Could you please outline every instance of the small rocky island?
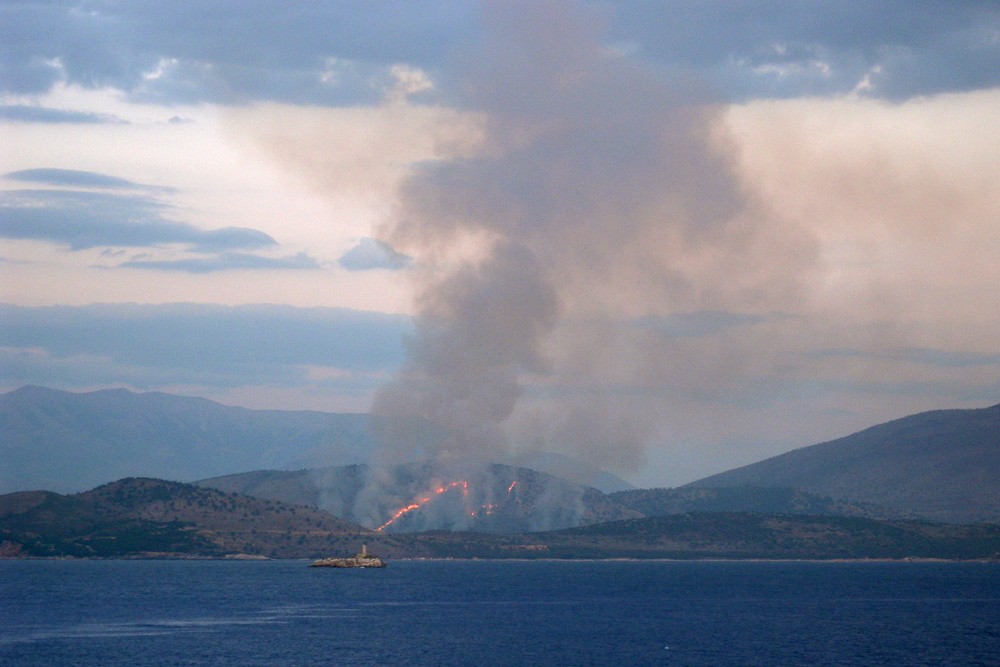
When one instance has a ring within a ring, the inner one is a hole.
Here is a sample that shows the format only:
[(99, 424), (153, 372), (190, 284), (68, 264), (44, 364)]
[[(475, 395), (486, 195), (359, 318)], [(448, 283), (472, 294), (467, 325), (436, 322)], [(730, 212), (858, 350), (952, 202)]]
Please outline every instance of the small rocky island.
[(337, 558), (326, 558), (318, 560), (312, 563), (309, 567), (331, 567), (352, 568), (356, 567), (367, 568), (376, 568), (385, 567), (386, 563), (378, 557), (367, 552), (366, 545), (363, 544), (361, 552), (351, 557)]

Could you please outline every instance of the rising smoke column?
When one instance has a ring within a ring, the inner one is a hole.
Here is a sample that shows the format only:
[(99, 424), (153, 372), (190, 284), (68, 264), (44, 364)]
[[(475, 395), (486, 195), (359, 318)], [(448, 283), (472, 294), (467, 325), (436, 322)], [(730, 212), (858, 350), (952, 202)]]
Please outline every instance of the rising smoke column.
[[(571, 438), (573, 452), (598, 455), (595, 462), (636, 463), (654, 417), (618, 409), (605, 397), (579, 393), (554, 409), (522, 408), (526, 376), (536, 380), (536, 392), (563, 382), (580, 385), (600, 377), (611, 382), (629, 380), (645, 361), (618, 355), (619, 339), (610, 323), (668, 306), (675, 295), (694, 289), (669, 260), (675, 249), (716, 233), (742, 205), (723, 156), (707, 148), (718, 112), (695, 86), (682, 78), (649, 71), (601, 44), (602, 17), (565, 1), (488, 3), (482, 13), (487, 35), (478, 51), (464, 55), (457, 88), (464, 93), (463, 106), (483, 119), (483, 138), (475, 155), (425, 165), (404, 184), (398, 214), (378, 232), (379, 239), (416, 258), (420, 264), (416, 328), (405, 366), (394, 380), (376, 395), (373, 414), (424, 417), (444, 426), (452, 435), (433, 455), (442, 461), (500, 459), (510, 437), (551, 448), (553, 439)], [(386, 437), (386, 460), (393, 460), (406, 445), (405, 433)]]
[(519, 378), (524, 370), (543, 371), (544, 365), (539, 353), (540, 340), (554, 327), (557, 315), (557, 301), (554, 289), (543, 272), (531, 248), (510, 238), (493, 242), (485, 259), (476, 265), (464, 264), (427, 286), (419, 298), (416, 335), (408, 348), (408, 359), (396, 380), (379, 392), (372, 412), (390, 415), (420, 416), (446, 428), (451, 434), (435, 453), (436, 458), (487, 461), (489, 454), (502, 451), (504, 439), (500, 426), (511, 414), (521, 393)]

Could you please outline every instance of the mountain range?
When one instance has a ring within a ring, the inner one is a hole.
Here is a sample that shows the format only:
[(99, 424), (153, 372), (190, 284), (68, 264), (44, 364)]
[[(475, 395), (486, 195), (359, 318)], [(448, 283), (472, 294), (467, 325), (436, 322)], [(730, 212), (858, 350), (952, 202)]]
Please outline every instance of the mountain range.
[(78, 393), (28, 386), (0, 396), (0, 460), (0, 490), (6, 492), (24, 490), (80, 491), (127, 476), (151, 476), (183, 481), (261, 468), (289, 468), (365, 460), (365, 450), (372, 446), (371, 425), (374, 418), (365, 415), (251, 410), (221, 405), (212, 401), (154, 392), (137, 394), (123, 389)]
[[(204, 399), (120, 390), (72, 393), (38, 387), (26, 387), (0, 396), (0, 492), (38, 490), (79, 491), (125, 477), (154, 477), (185, 481), (203, 480), (200, 484), (329, 510), (373, 528), (440, 484), (444, 493), (432, 503), (434, 512), (408, 512), (386, 528), (387, 532), (445, 527), (500, 532), (554, 528), (628, 518), (633, 511), (645, 517), (704, 511), (749, 511), (891, 519), (918, 518), (949, 522), (1000, 522), (1000, 405), (981, 409), (932, 411), (894, 420), (836, 440), (812, 446), (697, 481), (678, 489), (629, 490), (626, 483), (581, 464), (573, 466), (553, 454), (534, 457), (551, 470), (532, 470), (505, 462), (482, 462), (461, 494), (455, 485), (467, 471), (430, 470), (414, 460), (378, 470), (382, 480), (374, 485), (372, 468), (365, 468), (380, 432), (407, 433), (414, 450), (429, 449), (446, 434), (433, 424), (417, 421), (402, 423), (364, 415), (252, 410), (224, 406)], [(521, 485), (517, 497), (508, 486), (515, 480)], [(587, 480), (603, 480), (602, 489), (595, 489)], [(444, 518), (442, 523), (425, 522), (433, 514)]]
[[(418, 458), (446, 436), (444, 429), (422, 420), (306, 411), (254, 410), (223, 405), (206, 399), (155, 392), (137, 393), (122, 389), (77, 393), (34, 386), (28, 386), (0, 395), (0, 493), (41, 489), (59, 492), (74, 492), (133, 475), (187, 481), (257, 470), (286, 470), (367, 463), (383, 435), (403, 433)], [(537, 452), (519, 459), (500, 463), (525, 465), (544, 472), (558, 471), (560, 476), (607, 492), (633, 488), (619, 478), (584, 463), (551, 453)]]

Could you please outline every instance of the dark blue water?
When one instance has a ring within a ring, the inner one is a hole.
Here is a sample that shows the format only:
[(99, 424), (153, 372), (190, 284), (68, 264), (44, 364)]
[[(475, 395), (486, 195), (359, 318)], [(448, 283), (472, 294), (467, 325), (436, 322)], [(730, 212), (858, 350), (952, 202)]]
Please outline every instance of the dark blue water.
[(691, 666), (896, 665), (1000, 665), (1000, 564), (933, 563), (535, 562), (393, 562), (383, 570), (309, 569), (304, 562), (134, 561), (0, 561), (0, 665), (463, 665), (687, 665)]

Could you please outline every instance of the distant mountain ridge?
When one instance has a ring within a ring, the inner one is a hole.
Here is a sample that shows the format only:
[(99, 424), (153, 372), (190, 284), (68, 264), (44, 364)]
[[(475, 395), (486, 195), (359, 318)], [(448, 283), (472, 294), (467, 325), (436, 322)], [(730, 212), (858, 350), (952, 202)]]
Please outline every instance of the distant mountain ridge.
[[(390, 419), (360, 414), (256, 410), (227, 406), (205, 399), (156, 392), (136, 393), (121, 389), (74, 393), (29, 385), (0, 396), (0, 493), (25, 490), (78, 491), (125, 477), (153, 477), (185, 481), (264, 468), (287, 469), (367, 461), (378, 430), (390, 423)], [(440, 428), (414, 420), (404, 428), (419, 448), (440, 436)]]
[[(302, 411), (258, 410), (227, 406), (206, 399), (155, 392), (137, 393), (122, 389), (78, 393), (28, 385), (0, 396), (0, 493), (27, 490), (74, 492), (126, 477), (150, 477), (186, 481), (257, 470), (292, 470), (369, 462), (381, 433), (403, 434), (416, 459), (446, 437), (444, 429), (419, 419), (393, 419), (380, 416)], [(626, 482), (604, 471), (561, 455), (541, 452), (496, 463), (522, 465), (607, 491), (631, 488)]]
[(875, 426), (842, 438), (792, 451), (769, 459), (705, 478), (684, 487), (790, 487), (847, 501), (876, 504), (933, 520), (961, 523), (976, 522), (1000, 522), (1000, 404), (987, 408), (963, 410), (939, 410), (920, 413)]
[[(75, 393), (37, 387), (26, 387), (0, 395), (0, 493), (33, 490), (74, 492), (126, 477), (151, 477), (187, 481), (265, 471), (273, 483), (283, 472), (289, 484), (315, 483), (299, 471), (368, 463), (379, 433), (403, 434), (413, 452), (428, 451), (446, 435), (442, 428), (417, 420), (400, 421), (360, 414), (255, 410), (226, 406), (204, 399), (157, 393), (134, 393), (123, 389)], [(612, 519), (611, 507), (655, 515), (699, 511), (739, 511), (828, 514), (874, 518), (917, 517), (946, 522), (1000, 522), (1000, 405), (980, 409), (931, 411), (888, 422), (839, 439), (798, 450), (697, 481), (679, 489), (629, 491), (584, 503), (589, 508), (606, 507), (594, 516), (603, 521)], [(529, 468), (608, 493), (629, 487), (608, 473), (557, 455), (541, 453), (531, 458), (495, 462), (507, 466), (531, 460)], [(556, 494), (544, 502), (572, 502), (551, 511), (579, 515), (579, 492)], [(503, 530), (537, 530), (543, 528), (527, 511)], [(389, 504), (412, 500), (402, 496), (386, 498)], [(326, 508), (337, 513), (345, 505), (329, 502)], [(491, 492), (497, 498), (507, 489), (498, 487)], [(752, 487), (756, 492), (721, 491)], [(495, 503), (484, 496), (482, 506)], [(547, 488), (574, 489), (574, 485)]]

